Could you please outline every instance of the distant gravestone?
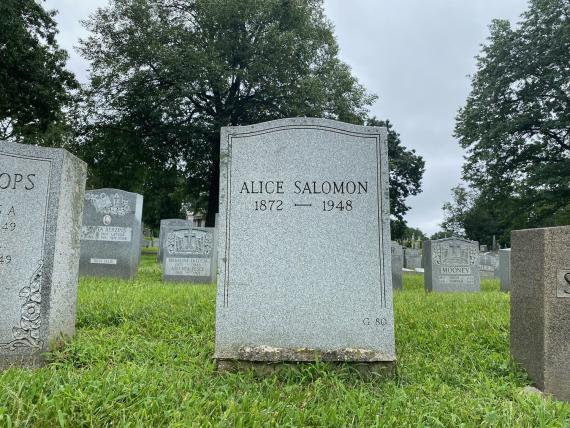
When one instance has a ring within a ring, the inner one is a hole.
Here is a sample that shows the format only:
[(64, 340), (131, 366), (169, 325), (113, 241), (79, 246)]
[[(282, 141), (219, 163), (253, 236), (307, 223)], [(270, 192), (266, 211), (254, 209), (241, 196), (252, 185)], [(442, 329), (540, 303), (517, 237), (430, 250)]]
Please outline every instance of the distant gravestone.
[(424, 243), (425, 265), (425, 286), (427, 291), (439, 291), (443, 292), (452, 291), (480, 291), (479, 257), (478, 244), (479, 243), (459, 238), (445, 238), (445, 239), (426, 241)]
[[(158, 241), (158, 247), (157, 262), (162, 264), (163, 260), (163, 249), (164, 245), (163, 241), (165, 236), (163, 232), (165, 226), (169, 226), (178, 225), (183, 226), (183, 227), (188, 225), (189, 220), (181, 219), (162, 219), (160, 222), (160, 227)], [(192, 224), (191, 220), (189, 224)]]
[(408, 248), (403, 248), (404, 260), (404, 266), (408, 269), (414, 270), (422, 267), (422, 251), (418, 249)]
[(220, 258), (216, 313), (216, 356), (220, 370), (272, 362), (321, 360), (366, 363), (366, 368), (393, 369), (395, 354), (390, 255), (388, 164), (385, 128), (359, 126), (323, 119), (296, 118), (273, 121), (250, 126), (221, 128), (221, 148), (219, 254)]
[(498, 273), (499, 263), (499, 259), (497, 255), (492, 253), (479, 254), (479, 262), (480, 278), (495, 278)]
[(74, 335), (75, 327), (79, 254), (79, 237), (86, 176), (86, 164), (62, 149), (52, 149), (2, 142), (0, 148), (0, 369), (15, 365), (37, 366), (43, 362), (43, 356), (57, 341)]
[(568, 368), (570, 349), (570, 227), (558, 227), (512, 231), (511, 235), (512, 255), (512, 277), (510, 323), (511, 352), (514, 359), (526, 370), (536, 386), (544, 392), (552, 395), (558, 399), (570, 401), (570, 372)]
[(499, 267), (500, 289), (502, 291), (509, 291), (511, 282), (511, 249), (499, 249)]
[(393, 289), (403, 289), (403, 280), (402, 276), (403, 272), (403, 250), (401, 245), (396, 242), (392, 241), (391, 244), (391, 250), (392, 272), (392, 283)]
[(141, 221), (143, 204), (143, 197), (138, 194), (117, 189), (106, 188), (87, 191), (85, 197), (85, 206), (83, 216), (83, 224), (81, 230), (81, 244), (80, 275), (84, 276), (107, 277), (116, 277), (130, 279), (135, 277), (140, 258), (142, 239)]
[(184, 281), (196, 283), (212, 283), (216, 280), (217, 258), (217, 246), (215, 228), (193, 227), (191, 221), (187, 221), (185, 226), (177, 225), (164, 225), (163, 230), (164, 235), (163, 264), (163, 281)]
[(487, 245), (480, 245), (479, 247), (479, 251), (482, 253), (484, 253), (488, 252), (488, 248)]

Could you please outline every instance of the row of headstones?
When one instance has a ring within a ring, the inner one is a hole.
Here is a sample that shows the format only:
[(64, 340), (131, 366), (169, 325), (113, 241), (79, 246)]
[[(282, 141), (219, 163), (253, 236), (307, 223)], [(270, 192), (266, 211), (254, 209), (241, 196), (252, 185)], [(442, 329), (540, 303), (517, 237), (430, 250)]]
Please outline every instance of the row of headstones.
[[(219, 256), (220, 262), (217, 288), (215, 357), (220, 367), (226, 364), (316, 360), (394, 366), (396, 359), (394, 318), (390, 269), (390, 227), (387, 134), (386, 128), (351, 125), (323, 119), (294, 118), (248, 126), (223, 128), (221, 133), (220, 198)], [(74, 334), (80, 236), (86, 173), (85, 164), (63, 150), (3, 143), (0, 149), (0, 278), (0, 365), (39, 363), (51, 344)], [(565, 366), (570, 350), (570, 255), (570, 227), (512, 232), (511, 345), (513, 357), (523, 365), (538, 385), (562, 398), (570, 399), (570, 375)], [(476, 281), (462, 279), (475, 270), (478, 248), (446, 241), (427, 243), (425, 260), (426, 278), (432, 289), (457, 283), (471, 285)], [(104, 211), (100, 223), (82, 231), (89, 236), (109, 235), (118, 242), (126, 240), (124, 231), (96, 227), (132, 227), (113, 218), (104, 220)], [(183, 236), (180, 246), (186, 249)]]
[[(404, 267), (409, 268), (414, 265), (408, 264), (408, 252), (413, 251), (413, 263), (418, 263), (415, 259), (420, 258), (423, 269), (425, 289), (429, 291), (480, 291), (480, 277), (487, 277), (494, 278), (496, 274), (500, 280), (500, 291), (508, 291), (510, 287), (511, 270), (510, 249), (500, 249), (498, 257), (490, 253), (479, 254), (478, 242), (455, 238), (446, 238), (439, 240), (425, 241), (423, 255), (416, 249), (403, 248), (396, 242), (392, 241), (391, 245), (392, 265), (392, 284), (394, 289), (401, 289), (403, 285), (403, 275)], [(415, 268), (415, 272), (421, 272), (421, 269)]]
[[(86, 191), (82, 220), (79, 276), (131, 278), (135, 277), (140, 260), (141, 248), (144, 242), (142, 228), (142, 220), (143, 196), (138, 194), (116, 189), (106, 188)], [(159, 262), (164, 262), (163, 277), (164, 281), (185, 281), (201, 283), (210, 283), (215, 281), (217, 254), (215, 228), (202, 228), (194, 227), (191, 221), (181, 219), (161, 220), (160, 235), (157, 242), (159, 249)]]

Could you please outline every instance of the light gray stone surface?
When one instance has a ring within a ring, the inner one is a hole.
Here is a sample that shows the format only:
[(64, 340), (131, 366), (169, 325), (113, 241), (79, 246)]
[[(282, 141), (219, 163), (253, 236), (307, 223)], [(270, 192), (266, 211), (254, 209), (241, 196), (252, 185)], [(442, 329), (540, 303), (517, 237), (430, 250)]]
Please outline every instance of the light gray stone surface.
[(79, 256), (79, 237), (86, 176), (86, 164), (62, 149), (50, 149), (4, 142), (0, 146), (0, 369), (13, 365), (39, 366), (43, 361), (43, 354), (63, 338), (74, 336), (75, 328)]
[(197, 283), (212, 283), (216, 280), (217, 264), (217, 251), (216, 232), (215, 228), (194, 227), (192, 221), (186, 221), (186, 225), (177, 225), (169, 224), (163, 226), (164, 239), (163, 260), (163, 281), (183, 281)]
[(570, 360), (570, 226), (512, 231), (511, 236), (512, 285), (511, 290), (511, 352), (513, 357), (528, 373), (530, 377), (538, 388), (560, 400), (570, 401), (570, 372), (567, 365)]
[(511, 282), (511, 249), (499, 249), (499, 266), (500, 290), (503, 291), (509, 291)]
[(295, 118), (262, 123), (252, 126), (221, 128), (221, 146), (219, 268), (216, 311), (216, 358), (255, 361), (310, 361), (316, 358), (330, 361), (395, 362), (395, 353), (391, 279), (387, 150), (385, 128), (356, 126), (324, 119)]
[(489, 279), (495, 278), (498, 274), (499, 263), (499, 259), (498, 255), (489, 252), (479, 255), (479, 269), (481, 278), (491, 278)]
[(427, 291), (439, 291), (443, 292), (454, 291), (467, 291), (472, 292), (480, 290), (479, 256), (478, 245), (477, 241), (471, 241), (459, 238), (445, 238), (445, 239), (426, 241), (424, 243), (425, 268), (424, 273), (425, 287)]
[(422, 267), (422, 250), (418, 249), (408, 248), (403, 248), (404, 260), (404, 266), (408, 269), (414, 269)]
[(142, 219), (143, 196), (123, 190), (108, 188), (87, 191), (85, 195), (85, 205), (83, 215), (83, 222), (81, 230), (80, 276), (113, 277), (131, 279), (135, 277), (140, 259), (142, 238), (141, 217)]
[(392, 283), (393, 289), (403, 289), (403, 277), (402, 279), (403, 271), (403, 250), (401, 245), (396, 242), (392, 241), (391, 244), (391, 252), (392, 274)]
[(160, 222), (160, 227), (158, 241), (158, 247), (157, 262), (162, 265), (163, 259), (163, 246), (164, 246), (163, 242), (164, 238), (163, 230), (165, 226), (170, 226), (177, 225), (184, 226), (188, 225), (188, 220), (182, 219), (162, 219)]

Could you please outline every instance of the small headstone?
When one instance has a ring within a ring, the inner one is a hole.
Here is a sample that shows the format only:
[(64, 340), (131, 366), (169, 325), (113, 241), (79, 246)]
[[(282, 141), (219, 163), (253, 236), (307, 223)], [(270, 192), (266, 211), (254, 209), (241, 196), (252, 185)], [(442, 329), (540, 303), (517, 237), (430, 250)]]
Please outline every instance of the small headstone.
[(414, 270), (414, 269), (422, 267), (422, 252), (420, 249), (408, 248), (403, 248), (404, 258), (404, 265), (406, 268)]
[(158, 241), (158, 247), (157, 262), (162, 265), (163, 259), (163, 254), (164, 240), (165, 236), (163, 230), (165, 226), (173, 226), (177, 225), (185, 227), (189, 224), (193, 225), (191, 221), (183, 219), (162, 219), (160, 222), (160, 227)]
[(392, 274), (392, 283), (393, 289), (403, 289), (403, 280), (402, 276), (403, 272), (403, 253), (402, 246), (392, 240), (391, 245)]
[(484, 253), (488, 252), (488, 248), (487, 245), (480, 245), (479, 247), (479, 251), (482, 253)]
[(511, 249), (499, 249), (499, 266), (500, 288), (501, 291), (509, 291), (511, 282)]
[(79, 239), (86, 175), (86, 164), (62, 149), (52, 149), (2, 142), (0, 146), (0, 362), (0, 369), (13, 365), (35, 366), (44, 363), (43, 355), (60, 340), (74, 335), (75, 327), (79, 258)]
[(164, 241), (163, 258), (163, 281), (183, 281), (197, 283), (212, 283), (216, 280), (217, 260), (217, 246), (215, 228), (194, 227), (191, 221), (187, 221), (185, 226), (168, 224), (163, 226)]
[(385, 128), (359, 126), (323, 119), (294, 118), (273, 121), (250, 126), (221, 128), (221, 143), (219, 269), (216, 314), (216, 357), (221, 371), (241, 362), (326, 361), (370, 363), (374, 366), (394, 367), (395, 353), (390, 254), (388, 164)]
[(105, 277), (116, 277), (131, 279), (135, 277), (140, 258), (142, 235), (141, 222), (143, 203), (143, 197), (138, 194), (116, 189), (105, 188), (87, 191), (85, 197), (85, 206), (83, 216), (83, 224), (81, 230), (81, 244), (80, 275), (84, 276)]
[(479, 262), (480, 278), (495, 278), (498, 273), (499, 263), (499, 259), (497, 255), (492, 253), (479, 254)]
[(425, 287), (427, 291), (480, 291), (479, 257), (478, 244), (476, 241), (471, 241), (459, 238), (445, 238), (445, 239), (426, 241), (424, 242), (425, 266)]
[(568, 366), (570, 355), (570, 226), (511, 231), (512, 256), (512, 277), (510, 323), (511, 352), (513, 357), (528, 373), (534, 384), (542, 391), (564, 401), (570, 401), (570, 373)]

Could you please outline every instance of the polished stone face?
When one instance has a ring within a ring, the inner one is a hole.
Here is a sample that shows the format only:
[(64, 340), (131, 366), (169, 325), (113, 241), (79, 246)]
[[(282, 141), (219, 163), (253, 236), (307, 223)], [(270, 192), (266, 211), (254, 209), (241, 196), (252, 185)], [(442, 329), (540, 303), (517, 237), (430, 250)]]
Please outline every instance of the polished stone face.
[(158, 252), (157, 259), (158, 263), (162, 263), (163, 261), (164, 234), (163, 232), (164, 227), (168, 226), (179, 225), (185, 227), (189, 225), (188, 221), (183, 219), (162, 219), (160, 222), (160, 226), (158, 242)]
[(198, 283), (212, 283), (216, 280), (217, 246), (215, 228), (209, 228), (193, 227), (191, 220), (184, 223), (171, 224), (163, 226), (162, 231), (164, 237), (163, 260), (163, 280), (168, 281), (182, 281)]
[(0, 361), (0, 368), (12, 364), (37, 364), (41, 362), (41, 353), (46, 351), (55, 335), (71, 336), (74, 332), (78, 261), (78, 244), (80, 221), (85, 183), (85, 164), (62, 149), (48, 149), (25, 145), (3, 143), (0, 147)]
[(511, 352), (514, 360), (526, 370), (535, 385), (545, 392), (560, 400), (570, 401), (570, 376), (567, 363), (570, 359), (570, 297), (570, 226), (558, 227), (512, 231), (511, 239), (512, 251), (512, 275), (510, 325)]
[(478, 243), (458, 238), (446, 238), (440, 240), (424, 241), (425, 267), (425, 286), (428, 291), (480, 291), (480, 280)]
[(81, 230), (81, 249), (80, 272), (81, 276), (118, 277), (130, 279), (135, 276), (140, 258), (140, 251), (142, 240), (142, 234), (141, 223), (143, 199), (142, 195), (111, 188), (87, 191), (85, 197), (85, 205)]
[(386, 133), (384, 128), (355, 126), (328, 120), (299, 118), (281, 120), (244, 127), (223, 128), (221, 138), (221, 160), (219, 230), (219, 270), (216, 333), (216, 357), (257, 360), (312, 360), (317, 354), (332, 360), (394, 361), (395, 355), (390, 254), (388, 180)]

